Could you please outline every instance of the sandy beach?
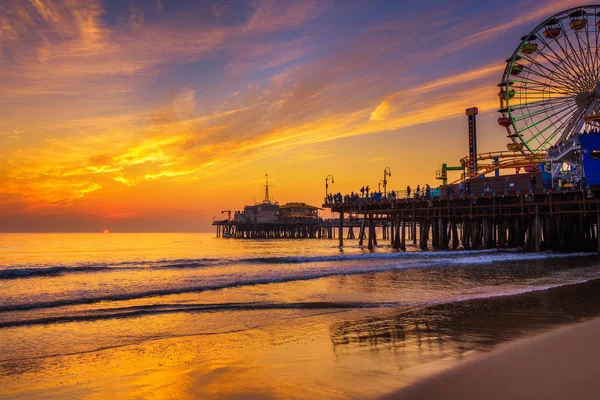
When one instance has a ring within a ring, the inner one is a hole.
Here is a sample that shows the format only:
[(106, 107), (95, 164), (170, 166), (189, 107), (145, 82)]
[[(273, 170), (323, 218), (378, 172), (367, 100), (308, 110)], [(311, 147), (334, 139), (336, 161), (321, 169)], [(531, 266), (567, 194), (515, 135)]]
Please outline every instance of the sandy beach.
[(600, 351), (600, 317), (588, 322), (560, 329), (535, 338), (525, 339), (503, 346), (489, 354), (480, 356), (441, 373), (420, 381), (383, 398), (388, 400), (417, 399), (544, 399), (549, 400), (570, 399), (598, 399), (600, 395), (600, 372), (597, 367)]

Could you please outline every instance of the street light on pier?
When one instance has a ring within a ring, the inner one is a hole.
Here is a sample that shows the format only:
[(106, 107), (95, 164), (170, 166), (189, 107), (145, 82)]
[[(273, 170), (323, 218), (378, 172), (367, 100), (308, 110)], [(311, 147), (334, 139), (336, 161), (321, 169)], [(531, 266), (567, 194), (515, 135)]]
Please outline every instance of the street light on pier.
[(383, 181), (384, 191), (384, 198), (388, 197), (387, 196), (387, 177), (391, 177), (391, 171), (390, 167), (386, 167), (384, 170), (384, 177)]
[(332, 175), (328, 175), (326, 178), (326, 183), (325, 187), (326, 191), (325, 203), (327, 203), (328, 197), (328, 189), (329, 185), (328, 184), (329, 178), (331, 178), (331, 182), (333, 185), (334, 181), (334, 177)]
[(378, 192), (381, 193), (381, 183), (384, 182), (384, 189), (385, 187), (385, 182), (384, 180), (380, 180), (378, 183)]

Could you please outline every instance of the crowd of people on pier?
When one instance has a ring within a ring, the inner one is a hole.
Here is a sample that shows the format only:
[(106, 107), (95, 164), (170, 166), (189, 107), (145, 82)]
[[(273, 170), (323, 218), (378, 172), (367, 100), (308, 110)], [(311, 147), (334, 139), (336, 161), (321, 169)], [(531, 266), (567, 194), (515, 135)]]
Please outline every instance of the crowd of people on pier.
[[(333, 194), (328, 194), (325, 200), (325, 204), (355, 204), (363, 202), (369, 202), (380, 201), (384, 199), (393, 200), (405, 198), (405, 199), (424, 200), (430, 199), (432, 196), (432, 190), (429, 184), (425, 184), (422, 188), (419, 184), (413, 192), (412, 188), (408, 185), (404, 193), (398, 192), (394, 190), (384, 194), (381, 191), (373, 192), (368, 185), (361, 187), (361, 189), (355, 193), (354, 191), (344, 195), (340, 192)], [(463, 194), (461, 189), (461, 195)]]
[[(372, 191), (368, 185), (362, 187), (356, 192), (353, 191), (345, 195), (340, 192), (336, 193), (328, 194), (325, 200), (325, 204), (336, 205), (345, 205), (369, 203), (401, 199), (410, 200), (428, 200), (434, 197), (441, 197), (448, 198), (478, 195), (484, 195), (507, 194), (528, 190), (534, 192), (540, 189), (547, 189), (552, 188), (551, 183), (543, 181), (539, 188), (538, 178), (539, 173), (531, 173), (528, 178), (522, 179), (517, 177), (506, 176), (504, 180), (467, 180), (459, 182), (455, 184), (443, 185), (439, 188), (432, 189), (429, 184), (419, 185), (413, 190), (409, 184), (404, 191), (397, 191), (393, 190), (388, 192)], [(572, 185), (573, 188), (581, 187), (581, 185)], [(559, 191), (562, 187), (559, 181)], [(472, 184), (476, 186), (473, 189)]]

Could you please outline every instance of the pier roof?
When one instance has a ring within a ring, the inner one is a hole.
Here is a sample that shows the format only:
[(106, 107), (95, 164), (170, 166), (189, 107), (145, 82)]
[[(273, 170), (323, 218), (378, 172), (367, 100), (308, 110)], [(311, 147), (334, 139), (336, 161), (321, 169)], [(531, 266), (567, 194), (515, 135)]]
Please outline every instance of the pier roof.
[(293, 208), (299, 208), (313, 210), (318, 210), (321, 208), (309, 205), (305, 203), (295, 202), (291, 202), (280, 206), (280, 208), (284, 209)]

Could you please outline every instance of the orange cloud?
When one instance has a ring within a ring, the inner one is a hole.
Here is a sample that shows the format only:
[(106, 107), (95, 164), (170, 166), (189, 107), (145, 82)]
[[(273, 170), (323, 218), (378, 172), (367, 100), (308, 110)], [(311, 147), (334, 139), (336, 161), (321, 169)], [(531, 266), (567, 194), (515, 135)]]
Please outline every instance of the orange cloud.
[[(263, 2), (256, 7), (251, 17), (237, 26), (198, 23), (196, 17), (177, 14), (172, 23), (149, 14), (167, 12), (159, 1), (152, 10), (132, 7), (118, 23), (108, 24), (101, 1), (53, 1), (33, 0), (29, 7), (18, 1), (13, 9), (0, 4), (0, 85), (0, 104), (6, 112), (0, 115), (0, 197), (11, 211), (44, 212), (52, 208), (86, 208), (103, 215), (130, 215), (133, 203), (145, 215), (188, 198), (187, 207), (209, 207), (218, 200), (213, 188), (236, 175), (251, 175), (285, 153), (286, 158), (277, 164), (278, 173), (295, 173), (299, 166), (331, 164), (332, 153), (320, 147), (329, 141), (395, 131), (464, 115), (465, 108), (476, 104), (482, 112), (497, 108), (497, 84), (505, 65), (502, 57), (468, 69), (436, 69), (418, 77), (414, 73), (441, 55), (436, 52), (423, 52), (417, 39), (439, 41), (445, 30), (427, 38), (418, 29), (432, 21), (429, 16), (367, 28), (316, 57), (313, 32), (285, 41), (280, 34), (318, 17), (320, 10), (315, 2)], [(465, 43), (483, 43), (507, 27), (499, 26), (486, 33), (467, 36)], [(203, 81), (202, 69), (216, 69), (219, 82)], [(207, 10), (218, 19), (227, 16), (228, 7)], [(373, 139), (356, 140), (365, 152)], [(390, 159), (367, 154), (371, 164)], [(340, 141), (340, 153), (351, 150), (344, 141)], [(241, 185), (230, 185), (227, 190), (232, 193)], [(442, 14), (434, 22), (443, 28)], [(160, 81), (176, 81), (161, 87)]]

